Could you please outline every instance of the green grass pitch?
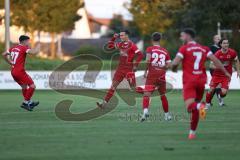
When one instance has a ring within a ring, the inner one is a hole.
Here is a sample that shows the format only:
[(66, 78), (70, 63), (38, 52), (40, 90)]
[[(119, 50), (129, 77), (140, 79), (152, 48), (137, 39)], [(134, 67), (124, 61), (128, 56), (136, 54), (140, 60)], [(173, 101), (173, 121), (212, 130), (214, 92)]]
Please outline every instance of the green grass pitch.
[(183, 105), (181, 91), (174, 91), (167, 94), (170, 106), (170, 110), (175, 117), (173, 121), (167, 122), (161, 120), (162, 109), (159, 97), (153, 97), (150, 110), (153, 116), (146, 122), (142, 123), (138, 122), (138, 116), (141, 112), (141, 99), (139, 98), (135, 107), (129, 107), (121, 100), (116, 109), (100, 118), (85, 122), (68, 122), (60, 120), (55, 116), (54, 109), (56, 104), (61, 100), (67, 98), (75, 100), (71, 109), (74, 113), (87, 111), (89, 105), (94, 106), (97, 99), (79, 96), (64, 95), (53, 91), (37, 91), (34, 97), (41, 102), (39, 107), (34, 112), (27, 112), (19, 107), (21, 100), (20, 91), (0, 91), (0, 159), (5, 160), (15, 159), (18, 160), (46, 160), (50, 159), (67, 160), (73, 159), (90, 160), (154, 160), (158, 159), (179, 160), (200, 160), (204, 159), (215, 160), (238, 159), (240, 156), (240, 104), (239, 106), (240, 91), (230, 91), (225, 99), (226, 107), (221, 108), (217, 106), (216, 100), (214, 97), (214, 107), (208, 112), (206, 121), (201, 121), (198, 129), (197, 140), (189, 141), (187, 138), (189, 124), (188, 121), (188, 115)]

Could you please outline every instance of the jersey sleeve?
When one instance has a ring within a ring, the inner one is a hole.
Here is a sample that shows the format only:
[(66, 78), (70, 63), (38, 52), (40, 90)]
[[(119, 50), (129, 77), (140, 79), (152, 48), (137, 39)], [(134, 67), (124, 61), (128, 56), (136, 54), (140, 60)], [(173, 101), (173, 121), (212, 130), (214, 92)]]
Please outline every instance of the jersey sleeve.
[(208, 57), (212, 55), (213, 55), (213, 54), (212, 50), (208, 47), (205, 47), (207, 56)]
[(136, 45), (134, 44), (133, 43), (132, 49), (135, 54), (137, 54), (139, 51), (140, 53), (140, 51)]
[(31, 47), (25, 47), (24, 50), (25, 48), (25, 53), (29, 54), (30, 48)]
[(143, 54), (133, 42), (132, 50), (137, 57), (135, 62), (135, 66), (138, 66), (139, 64), (143, 58)]
[(178, 52), (176, 56), (181, 57), (179, 58), (183, 59), (186, 52), (186, 48), (187, 47), (183, 46), (179, 48), (181, 49), (178, 50)]

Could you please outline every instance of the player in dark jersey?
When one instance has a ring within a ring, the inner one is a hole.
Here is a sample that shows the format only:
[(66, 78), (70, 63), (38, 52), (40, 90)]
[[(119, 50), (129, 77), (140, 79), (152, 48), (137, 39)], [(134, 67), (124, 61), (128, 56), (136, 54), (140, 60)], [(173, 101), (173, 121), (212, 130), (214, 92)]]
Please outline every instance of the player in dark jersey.
[(25, 65), (26, 55), (29, 54), (35, 54), (39, 52), (40, 48), (39, 44), (36, 48), (32, 49), (29, 47), (30, 41), (29, 43), (30, 39), (28, 36), (23, 35), (19, 37), (19, 44), (11, 48), (2, 54), (7, 63), (8, 63), (12, 66), (11, 73), (14, 80), (21, 86), (22, 90), (22, 94), (24, 98), (24, 100), (22, 104), (21, 103), (21, 107), (29, 111), (32, 111), (34, 107), (38, 105), (39, 103), (40, 102), (35, 102), (31, 100), (32, 97), (34, 93), (36, 87), (33, 81), (30, 76), (26, 73), (25, 69)]
[[(122, 30), (119, 34), (115, 34), (112, 38), (108, 43), (108, 48), (111, 49), (117, 49), (121, 52), (120, 53), (119, 63), (114, 75), (112, 82), (112, 84), (105, 97), (104, 98), (102, 103), (97, 102), (97, 106), (101, 108), (105, 108), (107, 104), (113, 95), (117, 87), (125, 78), (128, 80), (130, 87), (135, 89), (136, 85), (134, 72), (136, 71), (138, 65), (142, 59), (143, 58), (143, 54), (142, 53), (137, 47), (129, 38), (129, 34), (130, 34), (128, 30)], [(122, 42), (115, 42), (116, 38), (120, 38)], [(135, 57), (137, 57), (136, 60), (135, 59), (134, 61)]]
[[(214, 55), (218, 50), (219, 50), (221, 49), (219, 45), (219, 42), (221, 39), (220, 35), (214, 35), (213, 38), (213, 45), (210, 46), (210, 49)], [(221, 90), (218, 86), (213, 92), (213, 95), (216, 93), (218, 101), (220, 101), (219, 96)], [(209, 69), (211, 75), (212, 77), (213, 72), (215, 68), (215, 67), (212, 62), (210, 62)]]
[(226, 76), (230, 77), (230, 75), (221, 63), (212, 53), (209, 48), (201, 45), (194, 41), (195, 36), (195, 32), (192, 28), (187, 28), (181, 32), (181, 40), (183, 40), (184, 44), (179, 50), (172, 64), (172, 70), (177, 71), (178, 64), (182, 63), (183, 75), (183, 96), (186, 108), (188, 112), (192, 114), (191, 117), (190, 130), (188, 138), (193, 139), (195, 138), (196, 130), (198, 125), (199, 117), (202, 119), (205, 119), (206, 113), (205, 103), (201, 102), (204, 93), (205, 85), (207, 81), (207, 78), (205, 66), (205, 62), (208, 58), (214, 63), (216, 67), (220, 69)]

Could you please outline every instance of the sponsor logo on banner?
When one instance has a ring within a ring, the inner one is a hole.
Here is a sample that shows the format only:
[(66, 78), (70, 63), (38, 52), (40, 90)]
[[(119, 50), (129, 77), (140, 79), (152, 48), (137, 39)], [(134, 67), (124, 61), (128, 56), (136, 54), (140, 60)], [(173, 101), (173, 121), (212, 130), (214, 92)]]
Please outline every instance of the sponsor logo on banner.
[[(62, 75), (63, 77), (64, 73), (63, 71), (59, 73), (53, 77), (53, 80), (49, 81), (49, 78), (52, 72), (50, 71), (30, 71), (27, 73), (31, 76), (37, 87), (37, 89), (49, 90), (50, 89), (49, 83), (51, 83), (51, 86), (54, 86), (54, 88), (65, 89), (64, 86), (69, 85), (76, 86), (93, 89), (107, 89), (110, 87), (112, 80), (111, 72), (109, 71), (102, 71), (98, 74), (95, 82), (87, 81), (87, 82), (83, 80), (84, 76), (86, 72), (84, 71), (75, 71), (70, 73), (65, 79), (64, 84), (60, 80)], [(19, 85), (14, 81), (9, 71), (0, 71), (0, 89), (4, 90), (13, 89), (20, 89)], [(166, 74), (166, 81), (173, 86), (173, 89), (182, 89), (182, 71), (178, 71), (177, 73), (174, 73), (170, 71), (169, 70)], [(234, 72), (232, 76), (232, 79), (229, 88), (232, 89), (240, 89), (240, 82), (238, 78), (237, 80), (236, 72)], [(208, 84), (207, 82), (206, 87), (208, 90), (211, 78), (210, 74), (208, 72)], [(140, 71), (136, 72), (136, 77), (139, 77), (143, 75), (144, 71)], [(119, 88), (127, 88), (128, 86), (125, 80), (122, 85), (119, 86)], [(92, 70), (93, 75), (96, 74)], [(88, 75), (91, 76), (91, 74)], [(88, 78), (91, 79), (91, 77)]]

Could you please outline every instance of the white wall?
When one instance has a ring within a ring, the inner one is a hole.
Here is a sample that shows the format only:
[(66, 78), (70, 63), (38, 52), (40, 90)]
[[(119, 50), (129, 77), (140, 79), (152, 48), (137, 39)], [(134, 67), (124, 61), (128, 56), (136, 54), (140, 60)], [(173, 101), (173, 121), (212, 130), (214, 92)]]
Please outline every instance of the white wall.
[[(86, 72), (82, 71), (76, 72), (75, 71), (70, 74), (64, 82), (64, 83), (74, 85), (82, 86), (94, 89), (106, 89), (110, 87), (111, 83), (111, 79), (112, 79), (110, 71), (102, 71), (97, 77), (96, 82), (92, 83), (89, 83), (83, 82), (83, 78)], [(38, 89), (50, 89), (49, 84), (49, 77), (51, 73), (51, 71), (30, 71), (29, 73), (35, 82)], [(17, 83), (15, 83), (9, 71), (0, 71), (0, 89), (20, 89), (20, 88)], [(169, 84), (172, 84), (174, 90), (175, 89), (182, 89), (182, 72), (175, 73), (168, 71), (166, 75), (166, 79)], [(236, 72), (234, 72), (232, 76), (232, 79), (230, 85), (230, 89), (240, 89), (240, 81), (238, 78), (237, 80)], [(136, 77), (138, 77), (142, 76), (144, 72), (143, 71), (140, 71), (136, 72)], [(120, 88), (124, 88), (128, 87), (126, 80), (123, 84), (121, 84)], [(55, 77), (54, 82), (60, 82), (59, 77), (62, 75), (57, 75), (59, 76)], [(208, 72), (208, 83), (205, 88), (209, 88), (210, 75)], [(137, 84), (140, 85), (140, 80), (138, 80)], [(141, 80), (143, 85), (144, 83), (145, 82)]]

